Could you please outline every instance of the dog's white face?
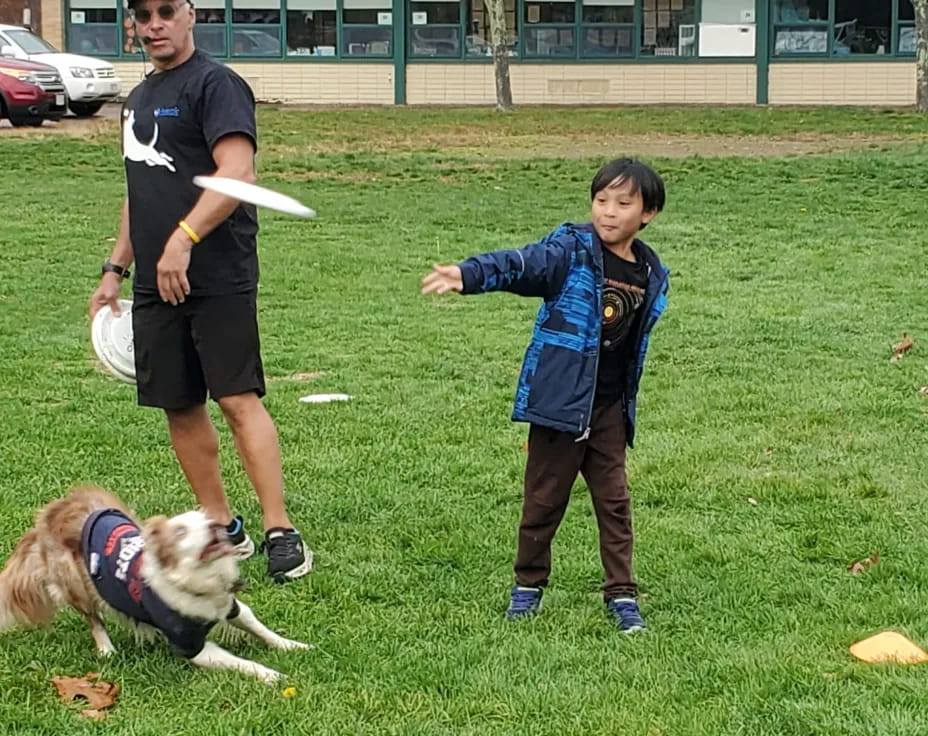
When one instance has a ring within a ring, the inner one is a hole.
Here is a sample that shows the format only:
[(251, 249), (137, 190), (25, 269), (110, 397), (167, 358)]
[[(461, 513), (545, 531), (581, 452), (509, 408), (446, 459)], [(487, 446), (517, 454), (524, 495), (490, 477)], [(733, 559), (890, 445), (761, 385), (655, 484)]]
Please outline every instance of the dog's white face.
[(234, 556), (234, 548), (229, 541), (224, 526), (213, 522), (202, 511), (189, 511), (171, 518), (157, 517), (150, 519), (145, 523), (144, 532), (147, 550), (155, 555), (161, 567), (167, 570), (177, 570), (194, 571), (201, 567), (210, 565), (220, 559)]

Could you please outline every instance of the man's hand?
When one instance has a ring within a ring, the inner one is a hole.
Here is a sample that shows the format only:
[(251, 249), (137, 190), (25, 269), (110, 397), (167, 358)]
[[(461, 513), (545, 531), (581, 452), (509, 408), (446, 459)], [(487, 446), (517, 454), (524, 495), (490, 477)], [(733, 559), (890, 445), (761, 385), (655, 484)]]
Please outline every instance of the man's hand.
[(461, 269), (456, 265), (441, 265), (435, 264), (432, 271), (423, 278), (422, 283), (422, 294), (434, 293), (443, 294), (452, 291), (460, 293), (463, 289), (463, 283)]
[(99, 285), (90, 298), (89, 307), (89, 315), (92, 320), (99, 310), (108, 304), (115, 316), (120, 316), (120, 310), (118, 304), (118, 299), (121, 293), (122, 285), (122, 278), (117, 274), (113, 272), (106, 272), (101, 278)]
[(190, 263), (192, 243), (187, 235), (178, 229), (171, 236), (166, 243), (162, 255), (157, 264), (156, 270), (158, 291), (163, 301), (169, 302), (174, 306), (184, 302), (185, 298), (190, 292), (190, 286), (187, 277), (187, 271)]

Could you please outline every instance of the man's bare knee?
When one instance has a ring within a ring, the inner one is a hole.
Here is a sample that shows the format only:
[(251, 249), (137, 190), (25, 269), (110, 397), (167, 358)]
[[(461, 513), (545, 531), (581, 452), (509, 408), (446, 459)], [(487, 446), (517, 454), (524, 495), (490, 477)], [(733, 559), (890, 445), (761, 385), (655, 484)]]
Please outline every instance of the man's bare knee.
[(248, 419), (263, 411), (263, 405), (255, 392), (242, 393), (219, 398), (217, 401), (228, 423), (233, 430), (247, 423)]

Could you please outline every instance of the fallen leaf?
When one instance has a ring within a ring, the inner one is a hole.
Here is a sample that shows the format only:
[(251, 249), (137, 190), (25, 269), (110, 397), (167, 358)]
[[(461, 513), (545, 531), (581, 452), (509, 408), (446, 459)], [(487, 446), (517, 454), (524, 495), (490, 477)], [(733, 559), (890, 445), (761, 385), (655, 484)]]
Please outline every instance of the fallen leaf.
[(848, 566), (848, 569), (852, 575), (857, 575), (861, 573), (866, 569), (878, 563), (879, 559), (879, 552), (877, 551), (872, 554), (871, 556), (855, 562)]
[(919, 394), (923, 396), (928, 396), (928, 386), (924, 386), (919, 389)]
[(121, 688), (118, 684), (103, 681), (91, 682), (91, 680), (100, 678), (98, 673), (89, 673), (84, 677), (55, 677), (51, 680), (57, 689), (60, 697), (66, 703), (73, 702), (77, 697), (86, 699), (92, 710), (97, 711), (113, 706)]
[(228, 699), (224, 699), (221, 704), (220, 703), (219, 709), (223, 711), (227, 710), (232, 707), (232, 702)]
[(104, 238), (104, 241), (109, 242), (114, 242), (118, 239), (117, 238), (112, 236), (109, 236)]
[(893, 354), (891, 361), (895, 362), (901, 360), (904, 353), (914, 347), (914, 342), (907, 332), (903, 332), (903, 339), (899, 342), (892, 345)]
[(773, 449), (769, 447), (762, 452), (766, 456), (771, 456), (773, 453)]
[(757, 506), (758, 504), (757, 500), (749, 496), (747, 500), (749, 504)]

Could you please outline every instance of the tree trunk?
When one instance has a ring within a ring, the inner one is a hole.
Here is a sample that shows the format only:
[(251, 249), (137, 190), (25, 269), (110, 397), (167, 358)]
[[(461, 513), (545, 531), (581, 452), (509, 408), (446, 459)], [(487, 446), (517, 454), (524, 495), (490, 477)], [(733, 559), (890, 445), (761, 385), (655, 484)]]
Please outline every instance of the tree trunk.
[(916, 45), (916, 109), (921, 112), (928, 112), (928, 0), (912, 0), (915, 13)]
[[(496, 91), (496, 110), (501, 111), (511, 111), (513, 106), (509, 68), (509, 50), (507, 45), (508, 37), (503, 0), (484, 0), (489, 15), (490, 39), (492, 48)], [(924, 0), (928, 4), (928, 0)]]

